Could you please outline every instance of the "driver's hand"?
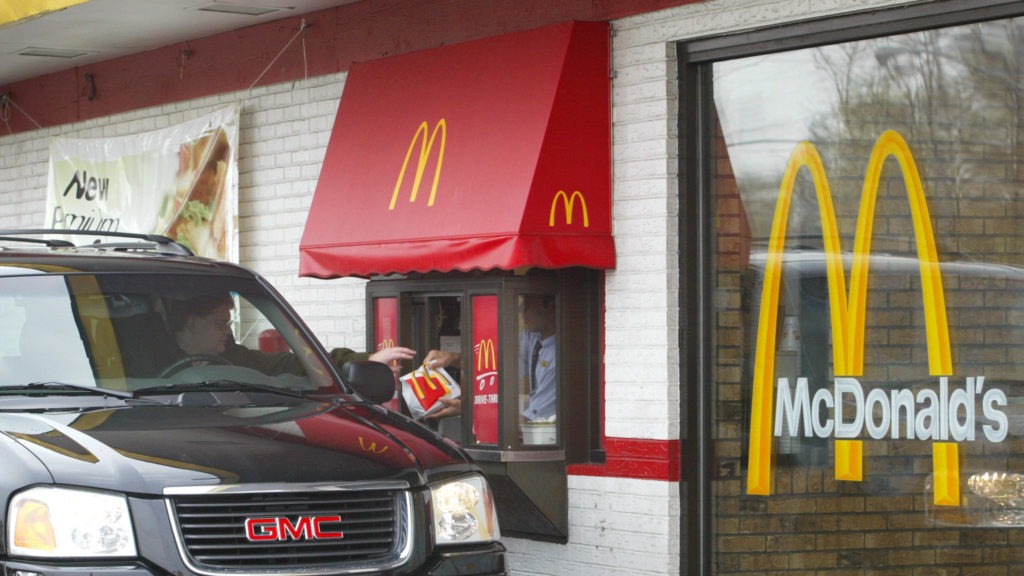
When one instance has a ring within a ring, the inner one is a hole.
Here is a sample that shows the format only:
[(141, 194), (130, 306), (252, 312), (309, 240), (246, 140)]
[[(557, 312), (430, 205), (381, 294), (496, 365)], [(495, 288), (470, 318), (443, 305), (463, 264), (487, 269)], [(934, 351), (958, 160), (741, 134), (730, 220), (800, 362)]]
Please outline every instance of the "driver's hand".
[(391, 347), (389, 348), (384, 348), (370, 355), (369, 360), (380, 362), (387, 364), (397, 376), (401, 370), (401, 361), (410, 360), (415, 356), (416, 352), (411, 349), (403, 347)]

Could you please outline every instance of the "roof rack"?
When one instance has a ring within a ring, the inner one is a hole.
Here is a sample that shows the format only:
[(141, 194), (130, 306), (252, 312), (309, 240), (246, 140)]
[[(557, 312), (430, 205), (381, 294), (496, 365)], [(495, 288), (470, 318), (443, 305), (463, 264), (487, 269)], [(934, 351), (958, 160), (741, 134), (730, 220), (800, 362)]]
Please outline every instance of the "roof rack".
[[(0, 229), (0, 240), (13, 242), (42, 243), (48, 247), (75, 247), (85, 249), (116, 251), (127, 251), (150, 250), (158, 253), (185, 256), (195, 256), (191, 249), (164, 235), (106, 231), (69, 230), (53, 229)], [(28, 237), (42, 235), (75, 236), (87, 236), (97, 238), (93, 243), (77, 245), (67, 240), (61, 239), (47, 239)], [(137, 240), (140, 242), (101, 242), (99, 238), (120, 238)]]
[(0, 236), (0, 241), (25, 242), (43, 244), (49, 247), (74, 247), (74, 243), (64, 240), (52, 240), (33, 238), (25, 238), (3, 235), (5, 236)]

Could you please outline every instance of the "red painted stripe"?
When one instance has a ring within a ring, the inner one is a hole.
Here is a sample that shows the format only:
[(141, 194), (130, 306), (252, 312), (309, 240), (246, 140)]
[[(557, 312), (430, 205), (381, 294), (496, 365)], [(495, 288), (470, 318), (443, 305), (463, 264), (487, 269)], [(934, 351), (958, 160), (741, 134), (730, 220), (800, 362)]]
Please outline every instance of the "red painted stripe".
[(604, 442), (607, 461), (603, 464), (575, 464), (567, 466), (569, 475), (642, 479), (674, 482), (680, 480), (681, 444), (679, 440), (660, 440), (617, 438), (606, 438)]

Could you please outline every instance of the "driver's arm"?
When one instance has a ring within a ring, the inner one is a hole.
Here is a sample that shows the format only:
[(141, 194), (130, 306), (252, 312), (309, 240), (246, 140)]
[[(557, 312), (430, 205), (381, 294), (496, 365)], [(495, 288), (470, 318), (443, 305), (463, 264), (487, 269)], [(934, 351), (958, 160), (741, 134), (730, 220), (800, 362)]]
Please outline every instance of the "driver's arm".
[(265, 353), (257, 350), (253, 350), (229, 340), (225, 346), (223, 357), (233, 365), (248, 367), (269, 375), (274, 375), (287, 373), (301, 375), (303, 371), (301, 366), (291, 352)]
[[(223, 357), (234, 365), (249, 367), (269, 375), (288, 374), (301, 375), (305, 373), (301, 364), (292, 352), (267, 353), (251, 349), (229, 340), (226, 345)], [(346, 348), (337, 348), (330, 351), (331, 360), (338, 368), (348, 361), (365, 360), (369, 358), (369, 354), (356, 352)]]

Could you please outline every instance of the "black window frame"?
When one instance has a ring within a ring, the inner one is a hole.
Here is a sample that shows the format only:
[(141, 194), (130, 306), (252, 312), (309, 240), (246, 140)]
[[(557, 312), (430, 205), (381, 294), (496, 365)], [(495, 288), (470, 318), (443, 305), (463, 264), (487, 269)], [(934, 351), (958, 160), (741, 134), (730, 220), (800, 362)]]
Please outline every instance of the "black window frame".
[(712, 437), (714, 407), (711, 402), (714, 353), (712, 317), (714, 289), (715, 201), (710, 169), (706, 169), (713, 143), (711, 64), (718, 61), (979, 22), (1024, 16), (1024, 3), (1012, 0), (939, 0), (830, 16), (758, 29), (675, 42), (678, 112), (677, 116), (679, 193), (680, 209), (678, 214), (680, 287), (679, 291), (680, 329), (679, 335), (681, 395), (679, 408), (682, 421), (681, 496), (682, 511), (680, 515), (681, 553), (685, 559), (680, 565), (681, 574), (711, 575), (715, 564), (712, 544), (714, 536), (711, 485), (714, 467)]
[[(407, 315), (415, 302), (434, 297), (456, 297), (460, 298), (461, 382), (464, 408), (458, 435), (462, 445), (489, 478), (495, 494), (503, 534), (542, 541), (568, 543), (569, 533), (568, 466), (575, 464), (601, 464), (606, 461), (603, 446), (603, 343), (604, 271), (582, 268), (567, 268), (555, 270), (532, 269), (509, 272), (452, 273), (372, 278), (366, 288), (366, 309), (368, 325), (375, 325), (377, 300), (394, 297), (398, 305), (396, 344), (422, 348), (414, 339), (414, 323)], [(556, 444), (526, 444), (518, 436), (520, 416), (519, 397), (519, 300), (524, 295), (553, 295), (557, 307), (556, 332), (559, 431)], [(501, 384), (499, 395), (499, 435), (497, 444), (473, 443), (471, 416), (467, 419), (465, 406), (472, 406), (474, 374), (473, 356), (473, 297), (497, 296), (497, 327)], [(418, 356), (407, 368), (412, 368), (426, 356), (428, 349), (417, 349)], [(374, 329), (367, 331), (367, 349), (375, 349)]]

